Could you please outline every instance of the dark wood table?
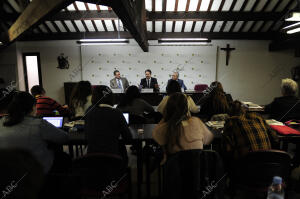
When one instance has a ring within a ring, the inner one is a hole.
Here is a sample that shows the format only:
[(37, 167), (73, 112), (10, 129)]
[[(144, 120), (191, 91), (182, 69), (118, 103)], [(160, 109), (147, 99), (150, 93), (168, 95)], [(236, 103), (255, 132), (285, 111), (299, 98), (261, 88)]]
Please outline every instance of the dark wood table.
[[(155, 106), (159, 105), (159, 104), (163, 98), (166, 94), (166, 92), (154, 92), (152, 93), (141, 93), (141, 98), (148, 102), (150, 105)], [(65, 103), (68, 104), (70, 99), (69, 99), (71, 95), (72, 90), (76, 84), (76, 82), (66, 82), (64, 83), (65, 99)], [(203, 93), (201, 92), (192, 91), (188, 91), (184, 93), (186, 94), (192, 97), (197, 106), (200, 102), (201, 97), (202, 99)], [(115, 101), (114, 102), (115, 104), (119, 104), (125, 94), (123, 93), (113, 93)]]

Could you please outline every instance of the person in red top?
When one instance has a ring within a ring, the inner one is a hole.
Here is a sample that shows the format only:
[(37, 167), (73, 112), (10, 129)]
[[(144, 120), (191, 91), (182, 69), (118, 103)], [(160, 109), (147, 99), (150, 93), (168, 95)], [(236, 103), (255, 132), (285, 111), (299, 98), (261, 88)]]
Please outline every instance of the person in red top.
[(60, 115), (68, 115), (69, 113), (68, 107), (66, 105), (64, 106), (61, 105), (51, 98), (46, 96), (45, 95), (46, 92), (45, 92), (44, 88), (38, 85), (36, 85), (31, 88), (31, 94), (35, 97), (36, 101), (37, 116), (54, 116), (55, 114), (55, 112), (53, 111), (57, 110), (58, 111)]

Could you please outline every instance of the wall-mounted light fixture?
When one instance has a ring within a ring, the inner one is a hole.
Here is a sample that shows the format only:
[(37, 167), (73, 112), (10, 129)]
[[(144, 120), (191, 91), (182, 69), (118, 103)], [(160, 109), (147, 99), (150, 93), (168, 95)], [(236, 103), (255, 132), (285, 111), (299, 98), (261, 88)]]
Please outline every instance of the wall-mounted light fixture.
[(158, 43), (162, 45), (206, 45), (211, 42), (211, 40), (206, 38), (160, 38), (162, 39), (158, 39)]
[(129, 44), (129, 39), (82, 39), (76, 42), (79, 44), (82, 45), (124, 45)]

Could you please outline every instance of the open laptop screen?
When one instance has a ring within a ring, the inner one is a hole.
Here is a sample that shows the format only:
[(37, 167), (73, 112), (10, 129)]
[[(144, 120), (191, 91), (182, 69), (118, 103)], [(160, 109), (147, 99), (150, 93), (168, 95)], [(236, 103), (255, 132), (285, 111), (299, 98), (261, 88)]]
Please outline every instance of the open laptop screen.
[(129, 113), (123, 113), (123, 115), (126, 120), (127, 124), (129, 124)]
[(63, 126), (63, 117), (43, 117), (43, 119), (47, 121), (53, 125), (58, 128), (62, 128)]

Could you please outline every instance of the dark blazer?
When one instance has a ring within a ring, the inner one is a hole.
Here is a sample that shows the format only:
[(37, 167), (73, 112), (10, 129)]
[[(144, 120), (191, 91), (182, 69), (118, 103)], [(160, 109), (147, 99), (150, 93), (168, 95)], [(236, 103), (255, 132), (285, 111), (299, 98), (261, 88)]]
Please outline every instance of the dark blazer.
[(123, 156), (123, 151), (119, 151), (119, 138), (121, 134), (123, 140), (128, 143), (131, 140), (132, 136), (129, 129), (125, 119), (121, 111), (110, 107), (91, 106), (86, 112), (90, 112), (86, 115), (85, 122), (85, 130), (87, 137), (88, 149), (88, 153), (92, 153), (97, 152), (115, 154)]
[[(157, 83), (157, 79), (152, 77), (151, 76), (150, 87), (151, 88), (155, 88), (155, 84), (159, 84)], [(140, 86), (141, 84), (142, 88), (150, 88), (148, 87), (147, 87), (147, 83), (146, 78), (142, 78), (144, 79), (141, 79)]]
[[(185, 91), (186, 89), (187, 91), (187, 87), (185, 85), (183, 80), (179, 79), (177, 81), (182, 89), (183, 87)], [(168, 82), (167, 86), (168, 84), (169, 86), (169, 82), (173, 79), (169, 79)]]
[(270, 114), (269, 118), (274, 119), (283, 122), (293, 119), (300, 119), (300, 99), (294, 96), (284, 96), (282, 97), (278, 97), (273, 100), (273, 102), (268, 105), (265, 106), (265, 112)]

